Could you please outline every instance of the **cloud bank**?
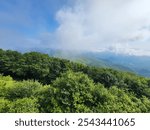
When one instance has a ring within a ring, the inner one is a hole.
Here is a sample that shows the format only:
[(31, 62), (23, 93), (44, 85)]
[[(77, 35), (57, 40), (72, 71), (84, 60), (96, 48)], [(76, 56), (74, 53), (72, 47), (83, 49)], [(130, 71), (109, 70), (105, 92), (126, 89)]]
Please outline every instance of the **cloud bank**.
[(125, 49), (125, 53), (132, 53), (136, 52), (134, 50), (140, 50), (140, 55), (149, 50), (147, 49), (150, 48), (150, 7), (149, 9), (150, 1), (148, 0), (81, 0), (77, 0), (72, 7), (67, 7), (62, 9), (57, 12), (56, 17), (59, 23), (59, 27), (53, 35), (55, 35), (56, 41), (59, 44), (60, 48), (66, 49), (79, 50), (87, 50), (98, 51), (112, 48), (116, 48), (116, 46), (119, 46), (117, 50), (118, 53), (123, 51)]
[(0, 47), (5, 49), (32, 48), (56, 48), (66, 50), (91, 51), (111, 51), (117, 53), (129, 54), (138, 55), (150, 55), (150, 17), (150, 7), (149, 9), (150, 1), (148, 0), (54, 0), (43, 0), (41, 3), (41, 0), (33, 1), (35, 0), (2, 0), (0, 7)]

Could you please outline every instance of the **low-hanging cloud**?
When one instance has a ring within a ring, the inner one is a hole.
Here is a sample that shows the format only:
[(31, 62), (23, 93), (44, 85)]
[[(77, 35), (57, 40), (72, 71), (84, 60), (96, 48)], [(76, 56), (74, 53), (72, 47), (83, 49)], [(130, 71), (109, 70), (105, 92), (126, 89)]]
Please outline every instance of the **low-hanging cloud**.
[(150, 47), (149, 43), (150, 39), (150, 7), (149, 9), (150, 1), (148, 0), (82, 0), (78, 0), (70, 7), (63, 8), (57, 12), (56, 17), (57, 21), (59, 22), (59, 26), (54, 34), (57, 43), (59, 43), (59, 47), (64, 49), (79, 50), (102, 50), (110, 48), (119, 45), (120, 48), (129, 49), (127, 50), (131, 51), (135, 49), (142, 51), (146, 51), (146, 49)]

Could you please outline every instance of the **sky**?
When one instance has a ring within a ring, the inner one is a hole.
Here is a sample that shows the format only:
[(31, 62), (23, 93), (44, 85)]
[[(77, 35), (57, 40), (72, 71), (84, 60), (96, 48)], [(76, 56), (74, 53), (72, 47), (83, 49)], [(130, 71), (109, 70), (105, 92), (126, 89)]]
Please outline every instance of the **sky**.
[(33, 49), (31, 48), (50, 49), (76, 50), (81, 51), (92, 51), (97, 52), (108, 51), (118, 53), (133, 55), (143, 55), (150, 56), (150, 7), (149, 9), (150, 1), (148, 0), (0, 0), (0, 48), (5, 49), (23, 50)]

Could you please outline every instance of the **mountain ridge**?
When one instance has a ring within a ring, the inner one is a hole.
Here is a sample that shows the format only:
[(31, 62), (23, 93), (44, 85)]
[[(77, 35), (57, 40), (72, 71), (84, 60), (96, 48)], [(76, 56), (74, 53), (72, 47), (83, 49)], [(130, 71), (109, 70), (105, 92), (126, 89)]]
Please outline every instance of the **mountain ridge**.
[(101, 51), (97, 52), (91, 51), (84, 51), (82, 52), (78, 51), (64, 50), (58, 49), (40, 48), (42, 49), (37, 48), (33, 48), (26, 51), (22, 50), (19, 51), (24, 52), (30, 52), (32, 51), (44, 53), (49, 55), (50, 56), (58, 58), (62, 58), (77, 62), (87, 65), (99, 67), (108, 68), (112, 68), (118, 70), (130, 72), (132, 72), (145, 77), (150, 77), (150, 57), (148, 56), (142, 56), (130, 55), (118, 53), (113, 52), (109, 51)]
[(48, 55), (60, 58), (68, 59), (72, 61), (78, 62), (84, 64), (92, 66), (108, 68), (111, 68), (119, 70), (132, 72), (142, 76), (149, 77), (150, 77), (150, 57), (148, 56), (141, 56), (122, 54), (107, 51), (95, 52), (87, 52), (69, 51), (65, 50), (43, 49), (42, 50), (38, 49), (33, 49), (34, 51), (38, 51), (43, 53), (47, 53)]

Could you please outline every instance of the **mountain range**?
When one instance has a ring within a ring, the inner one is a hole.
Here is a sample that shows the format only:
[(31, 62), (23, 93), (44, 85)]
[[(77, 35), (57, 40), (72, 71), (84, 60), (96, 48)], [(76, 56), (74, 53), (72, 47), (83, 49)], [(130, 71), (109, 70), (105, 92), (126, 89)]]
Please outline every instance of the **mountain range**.
[(54, 49), (39, 49), (35, 48), (30, 50), (31, 51), (35, 51), (45, 53), (50, 55), (50, 56), (67, 59), (84, 64), (92, 66), (108, 68), (112, 68), (118, 70), (126, 71), (138, 74), (139, 75), (146, 77), (150, 77), (150, 57), (148, 56), (140, 56), (124, 54), (107, 51), (98, 52), (88, 51), (81, 52), (75, 51), (60, 50)]

